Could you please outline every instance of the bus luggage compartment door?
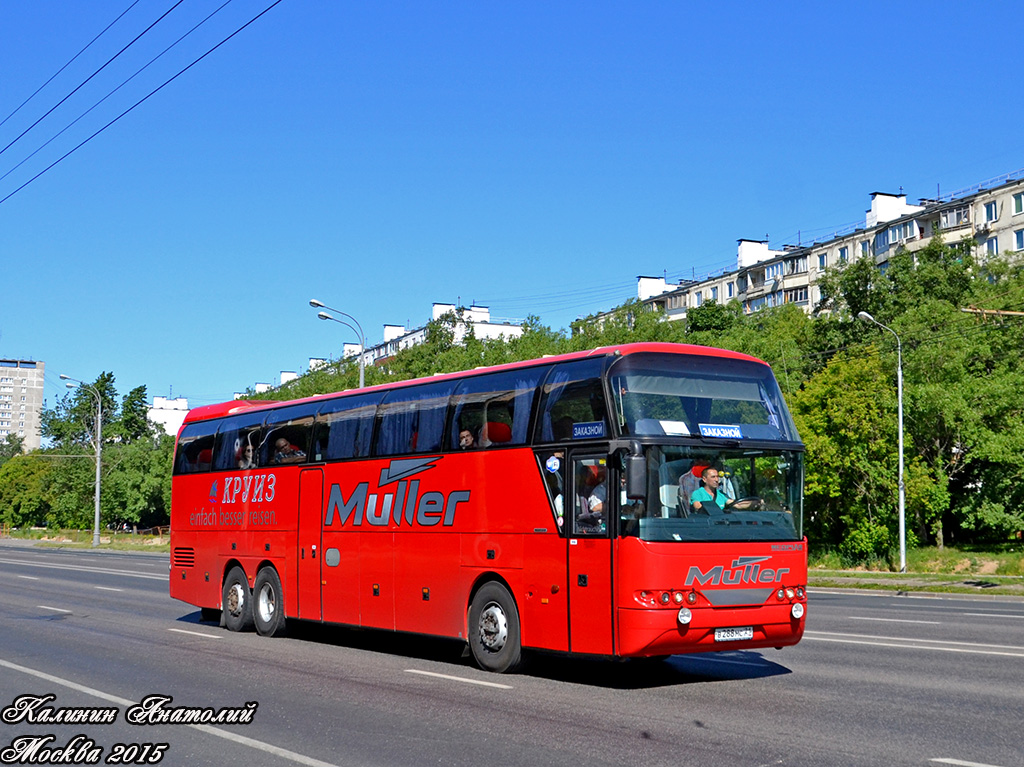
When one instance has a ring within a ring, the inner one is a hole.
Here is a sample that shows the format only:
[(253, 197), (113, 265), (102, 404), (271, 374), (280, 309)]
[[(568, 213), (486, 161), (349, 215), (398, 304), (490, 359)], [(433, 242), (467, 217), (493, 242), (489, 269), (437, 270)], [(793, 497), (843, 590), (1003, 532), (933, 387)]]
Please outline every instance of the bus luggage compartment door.
[(305, 469), (300, 476), (297, 566), (298, 618), (305, 620), (322, 620), (321, 586), (321, 570), (323, 558), (322, 535), (323, 473), (321, 469)]

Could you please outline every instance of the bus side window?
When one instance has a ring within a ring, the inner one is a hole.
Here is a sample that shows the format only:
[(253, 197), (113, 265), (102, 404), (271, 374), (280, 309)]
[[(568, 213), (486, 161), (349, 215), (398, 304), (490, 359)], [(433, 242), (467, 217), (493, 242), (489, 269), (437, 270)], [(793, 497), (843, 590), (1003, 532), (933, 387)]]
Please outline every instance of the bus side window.
[(470, 377), (460, 383), (452, 397), (452, 406), (448, 430), (449, 435), (448, 448), (453, 450), (466, 449), (460, 442), (460, 435), (467, 430), (471, 433), (474, 447), (525, 445), (529, 440), (529, 430), (532, 408), (538, 386), (547, 371), (548, 367), (538, 367), (523, 370)]
[(309, 457), (314, 418), (317, 406), (306, 404), (277, 411), (268, 417), (263, 448), (261, 452), (261, 465), (301, 463), (308, 461)]
[(378, 404), (382, 397), (381, 393), (332, 399), (320, 405), (314, 426), (313, 443), (313, 460), (330, 461), (369, 456), (374, 422)]
[(393, 390), (387, 394), (377, 413), (380, 421), (374, 452), (375, 456), (384, 456), (409, 453), (435, 452), (440, 451), (450, 396), (455, 382), (446, 381), (440, 383), (423, 385)]
[(266, 414), (262, 412), (237, 414), (222, 420), (219, 426), (213, 452), (213, 471), (235, 471), (241, 468), (252, 468), (241, 464), (245, 459), (245, 449), (247, 445), (259, 446), (263, 422)]
[[(606, 406), (601, 379), (604, 363), (602, 357), (575, 361), (554, 366), (543, 387), (540, 414), (537, 424), (536, 441), (545, 443), (592, 437), (599, 438), (608, 437)], [(581, 424), (587, 425), (585, 431), (577, 435), (575, 428)]]
[(548, 494), (558, 531), (562, 535), (566, 533), (564, 520), (566, 502), (564, 488), (564, 453), (560, 451), (553, 452), (549, 451), (537, 454), (540, 469)]
[(216, 422), (193, 422), (185, 426), (178, 439), (174, 468), (174, 474), (188, 474), (208, 471), (211, 466), (216, 427)]
[(605, 458), (591, 457), (573, 459), (574, 490), (572, 534), (586, 536), (603, 535), (607, 529), (608, 513), (610, 508), (608, 491), (607, 462)]

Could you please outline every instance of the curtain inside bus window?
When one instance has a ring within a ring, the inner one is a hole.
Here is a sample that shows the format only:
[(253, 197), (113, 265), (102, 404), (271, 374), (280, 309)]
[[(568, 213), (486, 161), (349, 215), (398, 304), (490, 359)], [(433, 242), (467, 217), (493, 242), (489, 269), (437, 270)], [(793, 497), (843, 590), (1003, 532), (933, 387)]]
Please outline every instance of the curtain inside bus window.
[(473, 377), (463, 380), (455, 391), (451, 418), (449, 448), (455, 450), (460, 449), (459, 434), (467, 429), (471, 433), (474, 447), (521, 445), (528, 443), (531, 410), (536, 390), (542, 377), (547, 371), (546, 367)]
[(186, 474), (209, 471), (212, 465), (213, 449), (217, 425), (217, 421), (202, 421), (188, 424), (184, 427), (178, 439), (174, 467), (174, 474)]
[(542, 442), (564, 441), (582, 437), (578, 427), (582, 425), (588, 426), (586, 436), (611, 436), (607, 431), (606, 407), (601, 379), (605, 358), (600, 357), (561, 364), (554, 366), (543, 388), (540, 415), (537, 427), (537, 441)]
[(330, 400), (320, 405), (314, 427), (314, 435), (311, 449), (313, 461), (327, 461), (369, 456), (373, 428), (377, 407), (383, 395), (376, 393), (367, 395), (344, 397)]
[(446, 381), (438, 383), (393, 390), (389, 392), (380, 408), (380, 425), (374, 454), (383, 456), (410, 453), (436, 452), (440, 450), (449, 399), (455, 382)]
[(255, 463), (249, 464), (246, 454), (250, 448), (254, 454), (262, 445), (262, 427), (266, 412), (260, 411), (255, 413), (244, 413), (221, 420), (218, 429), (213, 458), (213, 471), (229, 471), (247, 468), (255, 468)]

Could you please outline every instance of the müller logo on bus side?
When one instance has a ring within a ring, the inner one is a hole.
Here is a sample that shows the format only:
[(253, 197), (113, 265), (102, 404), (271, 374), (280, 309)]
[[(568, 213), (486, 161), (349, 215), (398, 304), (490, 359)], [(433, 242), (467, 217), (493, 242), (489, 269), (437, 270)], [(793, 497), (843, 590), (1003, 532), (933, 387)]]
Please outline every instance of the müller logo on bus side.
[(697, 584), (707, 586), (750, 584), (764, 584), (773, 583), (782, 578), (786, 573), (790, 572), (789, 568), (772, 569), (768, 568), (762, 569), (761, 564), (773, 558), (769, 556), (763, 557), (748, 557), (738, 557), (731, 564), (731, 569), (726, 570), (722, 565), (714, 566), (705, 573), (697, 566), (691, 566), (687, 575), (685, 583), (687, 586)]
[[(331, 526), (337, 518), (340, 525), (361, 526), (365, 520), (369, 525), (386, 526), (392, 521), (396, 524), (427, 526), (452, 526), (458, 504), (470, 501), (470, 490), (457, 490), (447, 494), (437, 491), (419, 492), (420, 480), (408, 478), (435, 467), (441, 456), (411, 459), (394, 459), (381, 471), (377, 485), (371, 493), (369, 482), (360, 482), (346, 499), (339, 483), (331, 485), (324, 523), (325, 527)], [(397, 482), (393, 492), (380, 492), (387, 486)]]

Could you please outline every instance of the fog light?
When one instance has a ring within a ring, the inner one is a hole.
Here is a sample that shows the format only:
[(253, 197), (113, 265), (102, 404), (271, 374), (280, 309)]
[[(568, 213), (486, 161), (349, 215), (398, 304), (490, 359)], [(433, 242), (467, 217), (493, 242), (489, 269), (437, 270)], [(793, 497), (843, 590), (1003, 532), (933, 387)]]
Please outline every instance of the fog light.
[(785, 599), (785, 590), (781, 588), (776, 592), (777, 599), (781, 601)]
[(805, 610), (803, 603), (797, 602), (792, 605), (791, 612), (793, 618), (798, 620), (804, 616)]
[(669, 604), (670, 600), (670, 594), (667, 592), (662, 592), (660, 596), (660, 600), (663, 605)]
[(673, 599), (676, 604), (680, 604), (683, 602), (684, 596), (682, 592), (673, 592)]
[(687, 592), (686, 598), (688, 603), (692, 605), (697, 602), (697, 594), (695, 591)]
[(786, 597), (790, 599), (792, 599), (795, 597), (795, 593), (794, 589), (790, 588), (786, 588)]
[(688, 625), (692, 619), (692, 613), (688, 608), (684, 607), (679, 610), (677, 617), (678, 620), (681, 625)]
[(805, 595), (805, 591), (803, 587), (797, 587), (796, 590), (796, 596), (801, 599), (803, 599)]

